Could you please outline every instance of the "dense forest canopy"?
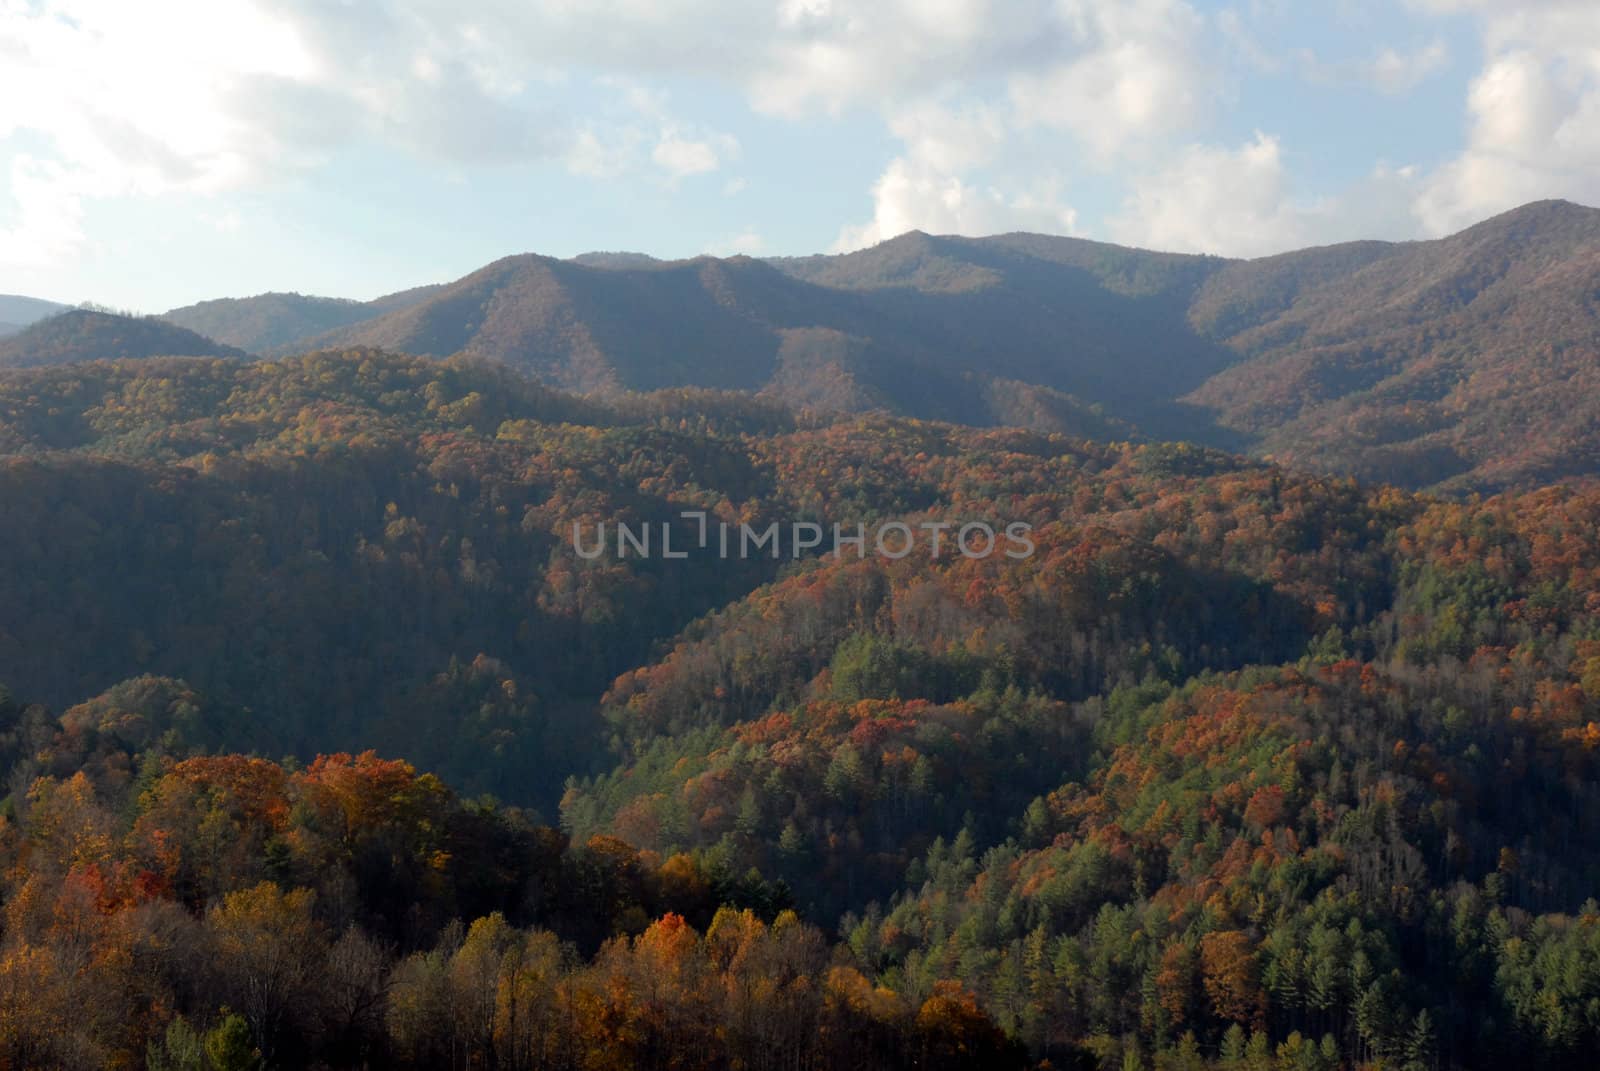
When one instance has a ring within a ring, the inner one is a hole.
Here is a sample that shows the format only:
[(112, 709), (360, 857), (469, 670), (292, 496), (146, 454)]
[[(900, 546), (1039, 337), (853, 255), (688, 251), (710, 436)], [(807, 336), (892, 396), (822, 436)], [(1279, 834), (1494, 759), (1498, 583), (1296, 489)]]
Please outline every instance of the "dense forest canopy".
[[(44, 368), (0, 375), (0, 497), (8, 524), (0, 592), (0, 1067), (1082, 1067), (1202, 1069), (1589, 1067), (1600, 1046), (1600, 770), (1600, 489), (1564, 486), (1458, 501), (1295, 472), (1210, 449), (789, 408), (748, 394), (683, 389), (590, 397), (559, 393), (497, 363), (348, 349), (273, 361), (142, 359)], [(722, 523), (1026, 522), (1032, 556), (580, 557), (572, 526), (671, 524), (691, 543), (689, 511)]]

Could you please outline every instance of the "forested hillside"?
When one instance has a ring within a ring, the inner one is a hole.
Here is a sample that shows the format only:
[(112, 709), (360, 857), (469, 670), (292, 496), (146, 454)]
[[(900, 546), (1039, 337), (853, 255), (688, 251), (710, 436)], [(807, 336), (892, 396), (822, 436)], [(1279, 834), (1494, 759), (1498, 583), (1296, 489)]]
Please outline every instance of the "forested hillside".
[(240, 359), (249, 356), (245, 352), (157, 319), (77, 307), (42, 319), (0, 342), (0, 369), (52, 366), (92, 360), (176, 356), (213, 356)]
[(1251, 437), (1255, 449), (1292, 464), (1417, 485), (1502, 489), (1597, 473), (1596, 375), (1600, 375), (1600, 211), (1564, 202), (1541, 202), (1515, 210), (1440, 241), (1392, 245), (1361, 243), (1247, 262), (1213, 276), (1190, 312), (1194, 322), (1246, 358), (1195, 391), (1188, 399), (1216, 414), (1223, 425)]
[[(0, 599), (0, 1067), (1050, 1067), (1286, 1069), (1588, 1067), (1600, 1045), (1600, 770), (1600, 491), (1558, 488), (1458, 502), (1282, 469), (1198, 446), (1133, 445), (891, 417), (798, 411), (744, 394), (677, 389), (580, 398), (480, 359), (436, 361), (360, 348), (274, 361), (143, 358), (0, 374), (0, 494), (8, 520)], [(1031, 555), (824, 553), (724, 558), (697, 544), (691, 510), (719, 525), (1028, 524)], [(622, 523), (669, 525), (687, 557), (578, 553), (572, 535)], [(1108, 254), (1098, 270), (1131, 289), (1164, 287)], [(779, 291), (794, 279), (759, 264), (748, 278)]]

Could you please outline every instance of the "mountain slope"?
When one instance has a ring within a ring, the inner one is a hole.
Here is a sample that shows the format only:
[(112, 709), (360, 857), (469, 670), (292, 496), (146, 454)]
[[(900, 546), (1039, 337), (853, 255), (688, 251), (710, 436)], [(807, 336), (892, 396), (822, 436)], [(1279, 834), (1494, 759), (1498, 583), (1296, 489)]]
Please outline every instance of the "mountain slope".
[[(421, 304), (312, 340), (318, 346), (369, 345), (438, 357), (459, 352), (505, 361), (563, 387), (580, 390), (645, 389), (692, 385), (767, 391), (790, 403), (845, 409), (881, 408), (910, 415), (991, 425), (1022, 417), (1054, 430), (1054, 412), (1070, 413), (1070, 426), (1118, 419), (1141, 421), (1168, 410), (1173, 386), (1190, 389), (1227, 363), (1232, 355), (1196, 335), (1185, 320), (1189, 297), (1221, 260), (1135, 252), (1074, 240), (1014, 236), (978, 241), (910, 235), (859, 255), (767, 263), (743, 257), (643, 264), (632, 258), (604, 261), (604, 266), (532, 256), (508, 257), (446, 287)], [(1011, 381), (1043, 392), (1022, 405), (1000, 381)]]
[(1209, 280), (1194, 305), (1193, 320), (1246, 359), (1206, 383), (1188, 398), (1216, 414), (1223, 425), (1255, 438), (1258, 450), (1295, 465), (1410, 483), (1494, 487), (1596, 473), (1600, 463), (1600, 211), (1563, 202), (1539, 202), (1497, 217), (1444, 240), (1393, 245), (1368, 243), (1308, 251), (1229, 267)]
[(779, 340), (775, 330), (740, 313), (727, 281), (731, 275), (761, 274), (783, 286), (788, 280), (754, 262), (692, 261), (639, 269), (592, 268), (573, 262), (528, 255), (502, 259), (438, 291), (423, 303), (312, 341), (319, 346), (368, 345), (433, 356), (463, 353), (505, 361), (560, 386), (581, 390), (699, 385), (755, 390), (766, 384), (775, 365)]
[(209, 356), (244, 358), (248, 354), (157, 318), (125, 316), (83, 309), (73, 309), (35, 323), (22, 332), (0, 341), (0, 368), (20, 368), (67, 364), (81, 361), (162, 356)]

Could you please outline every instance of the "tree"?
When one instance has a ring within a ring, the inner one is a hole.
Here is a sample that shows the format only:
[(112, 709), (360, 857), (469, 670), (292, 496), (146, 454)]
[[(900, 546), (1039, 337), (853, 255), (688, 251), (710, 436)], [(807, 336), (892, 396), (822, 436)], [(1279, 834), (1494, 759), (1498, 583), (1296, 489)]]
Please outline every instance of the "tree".
[(252, 888), (231, 893), (206, 916), (206, 928), (214, 951), (220, 994), (243, 1015), (256, 1046), (266, 1060), (272, 1060), (281, 1042), (307, 1037), (309, 1015), (321, 1003), (320, 982), (326, 945), (323, 931), (312, 915), (314, 895), (308, 888), (285, 892), (272, 882), (262, 882)]
[[(160, 1041), (152, 1040), (147, 1047), (146, 1060), (147, 1071), (207, 1071), (206, 1040), (181, 1014), (172, 1019)], [(248, 1027), (244, 1030), (248, 1041)]]
[(211, 1071), (255, 1071), (262, 1066), (261, 1054), (251, 1043), (251, 1031), (245, 1020), (237, 1014), (227, 1014), (226, 1009), (222, 1020), (218, 1025), (207, 1032), (204, 1039), (204, 1049)]
[(1201, 939), (1201, 962), (1204, 988), (1217, 1017), (1237, 1023), (1260, 1024), (1265, 1012), (1265, 996), (1259, 986), (1256, 954), (1249, 936), (1240, 930), (1211, 932)]
[(1011, 1061), (1015, 1055), (998, 1029), (981, 1011), (973, 994), (953, 980), (943, 980), (935, 984), (933, 992), (918, 1011), (915, 1022), (925, 1067), (998, 1067)]
[(1433, 1071), (1435, 1064), (1435, 1034), (1431, 1016), (1426, 1009), (1421, 1009), (1412, 1021), (1404, 1040), (1403, 1056), (1405, 1071)]

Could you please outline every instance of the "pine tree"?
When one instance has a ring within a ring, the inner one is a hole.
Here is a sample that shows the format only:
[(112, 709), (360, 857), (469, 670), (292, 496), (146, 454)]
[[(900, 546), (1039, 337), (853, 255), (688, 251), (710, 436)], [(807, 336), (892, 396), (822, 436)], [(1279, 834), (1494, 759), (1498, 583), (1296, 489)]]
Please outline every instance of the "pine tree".
[(1220, 1050), (1220, 1059), (1225, 1068), (1233, 1069), (1241, 1067), (1245, 1060), (1248, 1041), (1245, 1031), (1239, 1023), (1232, 1023), (1223, 1035)]
[(1432, 1071), (1435, 1064), (1435, 1035), (1431, 1017), (1426, 1009), (1422, 1009), (1413, 1020), (1404, 1042), (1403, 1053), (1406, 1071)]

